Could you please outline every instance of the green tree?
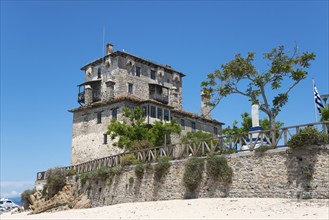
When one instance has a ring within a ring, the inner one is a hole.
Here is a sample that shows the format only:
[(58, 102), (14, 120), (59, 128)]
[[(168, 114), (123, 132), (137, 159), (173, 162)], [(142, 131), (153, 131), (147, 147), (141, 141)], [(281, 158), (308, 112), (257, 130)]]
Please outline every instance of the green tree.
[(180, 133), (181, 129), (174, 119), (170, 122), (158, 121), (154, 122), (152, 126), (148, 125), (145, 121), (144, 111), (139, 107), (135, 107), (133, 111), (127, 108), (124, 108), (123, 113), (126, 119), (121, 122), (114, 120), (112, 120), (107, 129), (107, 133), (111, 138), (113, 140), (118, 137), (118, 141), (116, 145), (121, 148), (126, 148), (130, 150), (137, 150), (141, 148), (147, 148), (153, 146), (158, 146), (170, 143), (170, 134), (175, 133)]
[(329, 103), (326, 107), (321, 109), (321, 121), (329, 121)]
[[(250, 128), (251, 126), (252, 128), (252, 119), (250, 115), (246, 112), (244, 112), (241, 116), (242, 119), (240, 127), (238, 127), (238, 122), (236, 119), (233, 123), (232, 127), (229, 126), (223, 129), (223, 134), (227, 135), (234, 134), (239, 134), (248, 133)], [(260, 119), (260, 126), (265, 130), (269, 130), (271, 129), (270, 122), (267, 118), (263, 118), (265, 119)], [(275, 126), (276, 130), (277, 130), (283, 126), (284, 124), (283, 122), (277, 121), (276, 120)]]
[(214, 136), (214, 135), (210, 133), (198, 130), (194, 132), (187, 132), (185, 136), (182, 137), (182, 142), (186, 143), (187, 142), (198, 142), (208, 140), (215, 137)]
[[(249, 52), (245, 59), (241, 54), (236, 54), (235, 59), (221, 66), (221, 70), (216, 70), (208, 75), (206, 80), (202, 82), (201, 86), (204, 93), (211, 97), (211, 101), (210, 105), (214, 107), (225, 97), (232, 94), (239, 94), (248, 97), (250, 102), (253, 104), (259, 104), (259, 109), (267, 115), (270, 122), (271, 129), (275, 129), (275, 120), (282, 107), (287, 103), (289, 93), (299, 82), (307, 77), (308, 73), (306, 69), (310, 66), (310, 62), (316, 58), (314, 53), (303, 52), (301, 55), (295, 47), (292, 54), (285, 51), (284, 46), (279, 46), (278, 48), (274, 48), (271, 52), (265, 53), (263, 58), (268, 61), (268, 69), (260, 72), (253, 64), (255, 53), (253, 52)], [(269, 99), (273, 96), (272, 102), (271, 104)], [(281, 87), (288, 85), (286, 89)], [(269, 89), (271, 94), (266, 93)], [(283, 79), (285, 82), (283, 85)]]

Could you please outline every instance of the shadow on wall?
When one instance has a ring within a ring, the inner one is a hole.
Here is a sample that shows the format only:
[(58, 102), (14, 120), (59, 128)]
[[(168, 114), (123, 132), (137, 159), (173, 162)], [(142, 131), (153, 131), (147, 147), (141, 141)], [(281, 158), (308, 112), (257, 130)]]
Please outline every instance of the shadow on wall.
[(322, 149), (306, 147), (298, 149), (289, 149), (286, 162), (285, 163), (287, 170), (288, 177), (287, 181), (289, 185), (293, 185), (293, 187), (297, 188), (297, 195), (296, 195), (298, 199), (304, 199), (311, 198), (312, 191), (318, 186), (312, 186), (313, 175), (315, 171), (318, 159), (317, 160), (318, 151)]

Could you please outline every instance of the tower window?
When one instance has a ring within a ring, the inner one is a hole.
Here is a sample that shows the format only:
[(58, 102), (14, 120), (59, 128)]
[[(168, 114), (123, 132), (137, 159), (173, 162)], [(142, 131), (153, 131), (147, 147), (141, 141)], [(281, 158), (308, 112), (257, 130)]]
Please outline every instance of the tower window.
[(156, 79), (156, 71), (155, 70), (151, 70), (150, 74), (150, 78), (154, 80)]
[(97, 77), (100, 78), (101, 78), (101, 67), (98, 68)]
[(151, 109), (150, 115), (152, 118), (156, 118), (156, 110), (155, 106), (151, 106), (151, 107), (150, 111)]
[(133, 94), (133, 84), (129, 83), (128, 86), (128, 93)]
[(166, 109), (164, 109), (164, 120), (169, 121), (169, 111)]
[(196, 128), (196, 123), (195, 122), (191, 122), (192, 132), (195, 132)]
[(162, 108), (158, 108), (157, 111), (158, 115), (157, 113), (157, 118), (160, 119), (162, 119)]
[(213, 129), (215, 135), (218, 135), (218, 129), (219, 128), (215, 127)]
[(141, 67), (136, 66), (136, 76), (140, 77), (141, 71)]
[(97, 112), (97, 124), (103, 123), (102, 122), (102, 112)]
[(183, 119), (180, 120), (182, 130), (185, 130), (185, 120)]
[(108, 143), (107, 140), (107, 134), (104, 134), (103, 140), (103, 144), (107, 144)]
[(118, 120), (117, 119), (117, 108), (113, 108), (112, 111), (112, 119)]

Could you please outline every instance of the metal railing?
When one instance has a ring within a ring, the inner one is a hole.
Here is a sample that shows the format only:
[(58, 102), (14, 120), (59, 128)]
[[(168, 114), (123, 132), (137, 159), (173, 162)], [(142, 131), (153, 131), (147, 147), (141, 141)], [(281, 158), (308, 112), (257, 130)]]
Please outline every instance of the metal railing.
[[(237, 134), (222, 136), (212, 139), (162, 146), (123, 153), (89, 161), (84, 163), (60, 168), (62, 171), (74, 170), (76, 174), (79, 174), (96, 170), (102, 167), (115, 167), (121, 164), (122, 157), (128, 154), (134, 154), (136, 159), (144, 163), (156, 162), (160, 157), (167, 156), (177, 159), (187, 158), (191, 156), (206, 156), (209, 152), (213, 152), (217, 154), (231, 153), (245, 151), (243, 148), (247, 146), (248, 151), (253, 151), (256, 146), (266, 145), (275, 148), (287, 147), (287, 143), (292, 136), (299, 133), (302, 128), (318, 126), (323, 130), (321, 131), (328, 133), (329, 122), (328, 121), (322, 122), (285, 127), (278, 130), (270, 131), (272, 130), (250, 132), (245, 134)], [(46, 171), (37, 173), (37, 180), (42, 180), (46, 179)]]

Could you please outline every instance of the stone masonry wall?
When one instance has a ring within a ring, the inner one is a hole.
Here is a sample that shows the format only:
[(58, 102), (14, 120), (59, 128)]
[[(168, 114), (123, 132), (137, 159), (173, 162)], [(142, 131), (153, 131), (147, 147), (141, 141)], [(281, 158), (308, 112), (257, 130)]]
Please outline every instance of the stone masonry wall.
[[(226, 155), (229, 164), (233, 169), (234, 174), (232, 183), (226, 186), (220, 182), (215, 182), (207, 176), (206, 167), (203, 173), (203, 177), (197, 192), (194, 197), (204, 198), (215, 197), (259, 197), (264, 198), (268, 197), (287, 198), (301, 198), (307, 195), (317, 199), (329, 198), (329, 145), (318, 147), (309, 147), (305, 149), (291, 151), (286, 149), (277, 149), (268, 151), (262, 154), (251, 152), (246, 152), (229, 155)], [(79, 194), (83, 193), (87, 194), (93, 207), (120, 203), (176, 199), (181, 199), (191, 197), (187, 192), (183, 184), (184, 167), (186, 160), (172, 161), (170, 169), (160, 182), (154, 180), (154, 175), (153, 170), (145, 170), (143, 178), (140, 181), (135, 175), (134, 170), (134, 166), (125, 167), (121, 174), (113, 177), (112, 182), (89, 180), (82, 186), (80, 181), (77, 181)], [(307, 167), (314, 169), (313, 177), (310, 181), (305, 177), (304, 170)], [(128, 180), (133, 178), (133, 182)]]

